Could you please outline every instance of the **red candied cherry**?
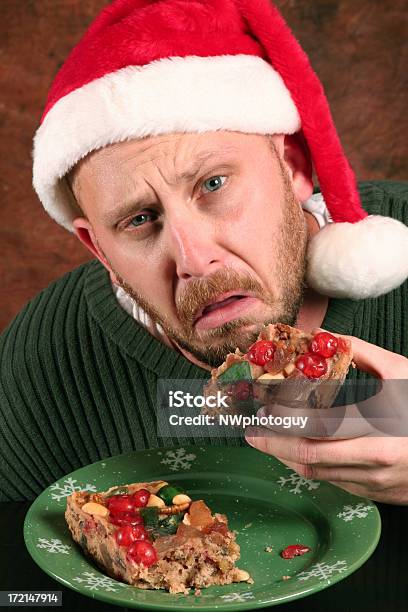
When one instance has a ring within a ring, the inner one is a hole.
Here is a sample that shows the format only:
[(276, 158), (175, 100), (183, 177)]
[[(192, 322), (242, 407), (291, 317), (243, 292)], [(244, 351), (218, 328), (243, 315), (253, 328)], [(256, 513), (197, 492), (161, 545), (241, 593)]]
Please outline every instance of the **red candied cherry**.
[(112, 497), (107, 500), (108, 509), (112, 514), (116, 514), (122, 512), (132, 512), (135, 506), (135, 502), (133, 496), (133, 495), (124, 494), (126, 495), (117, 495)]
[(261, 340), (254, 343), (249, 349), (247, 355), (249, 361), (257, 365), (261, 366), (265, 365), (268, 361), (272, 360), (274, 355), (275, 350), (275, 346), (273, 342)]
[(137, 563), (142, 564), (148, 567), (155, 563), (158, 559), (157, 554), (155, 549), (151, 543), (145, 540), (139, 540), (134, 542), (130, 545), (128, 549), (127, 554), (128, 559)]
[(148, 535), (143, 525), (127, 525), (119, 528), (115, 533), (115, 537), (116, 543), (120, 546), (124, 546), (126, 547), (138, 540), (148, 540)]
[(109, 516), (109, 521), (114, 525), (120, 526), (131, 525), (131, 526), (136, 525), (143, 525), (143, 519), (140, 515), (135, 512), (121, 512), (123, 513), (111, 514)]
[(234, 399), (240, 401), (248, 400), (252, 395), (252, 387), (250, 383), (246, 381), (240, 381), (231, 385), (232, 386), (232, 390), (231, 394)]
[(305, 353), (297, 358), (295, 365), (303, 374), (309, 378), (319, 378), (327, 372), (327, 364), (326, 359), (318, 355), (311, 353)]
[(298, 544), (294, 544), (296, 545), (290, 545), (286, 547), (282, 552), (281, 550), (280, 556), (285, 559), (291, 559), (295, 557), (296, 556), (300, 556), (306, 553), (311, 551), (311, 548), (309, 546)]
[(316, 334), (312, 340), (309, 347), (311, 352), (326, 358), (331, 357), (335, 354), (338, 347), (338, 339), (334, 336), (328, 332), (321, 332)]
[(133, 494), (133, 498), (135, 507), (145, 507), (147, 504), (150, 496), (150, 492), (148, 490), (144, 489), (140, 489)]

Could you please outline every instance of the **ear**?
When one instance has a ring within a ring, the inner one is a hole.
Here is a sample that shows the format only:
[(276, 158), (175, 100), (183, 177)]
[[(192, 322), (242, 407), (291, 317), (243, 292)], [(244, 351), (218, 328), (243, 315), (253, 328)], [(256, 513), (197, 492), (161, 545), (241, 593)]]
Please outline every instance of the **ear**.
[(304, 202), (310, 198), (313, 193), (312, 167), (311, 158), (308, 148), (302, 133), (298, 132), (294, 135), (277, 135), (272, 137), (277, 150), (287, 169), (292, 182), (295, 194), (300, 202)]
[(99, 245), (90, 222), (85, 217), (78, 217), (73, 220), (73, 226), (75, 233), (78, 238), (84, 245), (104, 266), (109, 271), (112, 282), (118, 283), (115, 274), (112, 269), (110, 263), (109, 263)]

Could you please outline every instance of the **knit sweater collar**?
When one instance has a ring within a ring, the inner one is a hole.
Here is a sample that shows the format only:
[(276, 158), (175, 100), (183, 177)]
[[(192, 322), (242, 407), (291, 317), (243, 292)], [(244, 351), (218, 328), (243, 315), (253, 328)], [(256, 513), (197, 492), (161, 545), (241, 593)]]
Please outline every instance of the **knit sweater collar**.
[[(96, 260), (89, 265), (86, 276), (84, 293), (90, 313), (101, 329), (117, 346), (132, 358), (161, 378), (181, 378), (205, 379), (209, 378), (210, 373), (206, 370), (195, 365), (181, 354), (159, 341), (135, 321), (133, 317), (120, 306), (113, 292), (109, 275), (101, 263)], [(330, 299), (328, 309), (322, 325), (324, 329), (345, 335), (352, 335), (354, 316), (359, 302), (347, 299)]]

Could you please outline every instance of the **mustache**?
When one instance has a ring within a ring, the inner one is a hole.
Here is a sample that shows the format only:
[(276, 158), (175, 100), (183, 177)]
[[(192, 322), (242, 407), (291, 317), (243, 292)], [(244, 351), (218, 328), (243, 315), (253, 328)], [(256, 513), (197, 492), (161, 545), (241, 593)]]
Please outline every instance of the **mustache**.
[(240, 292), (247, 292), (265, 301), (263, 287), (252, 275), (240, 273), (230, 268), (224, 268), (203, 279), (194, 279), (189, 281), (183, 293), (177, 297), (175, 302), (178, 316), (183, 325), (188, 326), (193, 326), (196, 313), (208, 303), (214, 300), (221, 294), (233, 291)]

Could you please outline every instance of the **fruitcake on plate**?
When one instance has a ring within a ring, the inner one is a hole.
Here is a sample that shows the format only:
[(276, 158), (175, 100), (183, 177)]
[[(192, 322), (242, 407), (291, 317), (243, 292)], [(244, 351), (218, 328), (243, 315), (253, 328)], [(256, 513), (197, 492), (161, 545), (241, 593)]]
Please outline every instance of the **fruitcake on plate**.
[(253, 582), (249, 573), (234, 566), (240, 555), (239, 546), (235, 540), (235, 533), (229, 529), (226, 516), (218, 513), (212, 513), (203, 500), (193, 500), (179, 487), (164, 481), (155, 481), (112, 487), (103, 492), (91, 493), (84, 491), (73, 492), (67, 499), (65, 517), (73, 538), (107, 575), (142, 589), (165, 589), (172, 593), (188, 593), (190, 587), (199, 588), (236, 582)]

